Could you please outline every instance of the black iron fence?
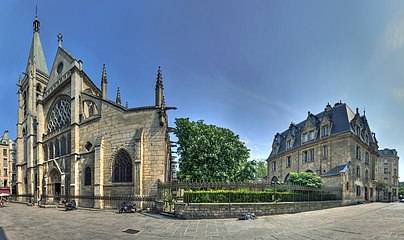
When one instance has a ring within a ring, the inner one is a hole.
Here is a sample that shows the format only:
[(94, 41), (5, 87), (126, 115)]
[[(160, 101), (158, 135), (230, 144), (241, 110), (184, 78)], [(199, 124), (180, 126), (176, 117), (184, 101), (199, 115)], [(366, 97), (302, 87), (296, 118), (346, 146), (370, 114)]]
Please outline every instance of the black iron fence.
[(66, 198), (66, 195), (41, 195), (41, 198), (36, 202), (34, 202), (34, 196), (29, 194), (27, 195), (12, 195), (12, 200), (26, 203), (30, 203), (44, 205), (62, 204), (66, 201), (74, 201), (78, 202), (78, 207), (87, 207), (91, 208), (96, 207), (101, 205), (105, 208), (116, 209), (124, 202), (135, 204), (135, 207), (139, 209), (155, 209), (155, 196), (151, 195), (150, 196), (130, 195), (112, 195), (108, 196), (94, 195), (68, 195)]

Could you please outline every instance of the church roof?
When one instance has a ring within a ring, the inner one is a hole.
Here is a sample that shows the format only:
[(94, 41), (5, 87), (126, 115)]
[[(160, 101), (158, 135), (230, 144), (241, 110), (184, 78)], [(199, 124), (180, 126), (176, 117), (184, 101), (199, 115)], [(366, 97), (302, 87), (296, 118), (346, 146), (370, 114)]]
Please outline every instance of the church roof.
[(34, 34), (32, 40), (27, 66), (27, 73), (29, 69), (29, 65), (35, 62), (36, 68), (47, 75), (49, 75), (47, 66), (42, 46), (40, 39), (39, 31), (39, 22), (37, 18), (34, 22), (34, 27), (37, 21), (38, 27), (34, 29)]

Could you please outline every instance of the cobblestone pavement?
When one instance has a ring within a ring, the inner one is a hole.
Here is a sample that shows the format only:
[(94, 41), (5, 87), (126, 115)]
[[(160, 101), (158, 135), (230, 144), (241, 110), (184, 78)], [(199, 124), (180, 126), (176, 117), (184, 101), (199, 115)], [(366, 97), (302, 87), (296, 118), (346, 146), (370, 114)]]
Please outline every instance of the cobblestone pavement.
[[(18, 240), (23, 239), (300, 239), (404, 239), (404, 203), (373, 203), (300, 213), (260, 217), (256, 220), (244, 221), (233, 219), (201, 220), (180, 220), (166, 217), (156, 214), (139, 213), (129, 214), (120, 214), (110, 211), (95, 211), (81, 210), (65, 212), (61, 209), (51, 208), (43, 209), (17, 204), (11, 204), (7, 207), (0, 208), (0, 239)], [(128, 229), (140, 230), (135, 234), (123, 232)]]

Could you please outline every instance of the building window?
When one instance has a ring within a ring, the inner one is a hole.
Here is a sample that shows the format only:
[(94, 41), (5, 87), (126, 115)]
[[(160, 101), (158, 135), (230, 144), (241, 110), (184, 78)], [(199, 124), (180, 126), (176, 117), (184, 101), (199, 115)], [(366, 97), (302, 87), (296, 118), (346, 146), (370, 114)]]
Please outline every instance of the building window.
[(55, 144), (55, 156), (56, 158), (60, 156), (60, 146), (59, 141), (60, 140), (56, 139)]
[(360, 160), (361, 158), (361, 150), (360, 146), (357, 146), (356, 149), (356, 159)]
[(7, 169), (5, 167), (4, 172), (4, 177), (7, 177)]
[(43, 146), (44, 155), (44, 159), (45, 161), (48, 160), (48, 148), (46, 144)]
[(303, 162), (313, 162), (314, 160), (314, 149), (311, 149), (307, 151), (303, 151)]
[(360, 168), (361, 167), (357, 166), (356, 171), (356, 176), (360, 177)]
[(89, 152), (91, 150), (92, 146), (93, 146), (91, 142), (88, 141), (85, 146), (85, 149)]
[(356, 129), (356, 133), (360, 138), (361, 135), (360, 130), (360, 126), (357, 126)]
[(394, 176), (397, 176), (397, 169), (394, 169)]
[(291, 156), (287, 156), (286, 159), (286, 167), (291, 167), (291, 163), (292, 159), (291, 161)]
[(117, 153), (113, 166), (113, 182), (132, 182), (132, 161), (129, 155), (126, 151), (122, 150), (121, 150)]
[(291, 140), (287, 140), (286, 147), (287, 150), (291, 148)]
[(275, 176), (274, 176), (271, 181), (272, 183), (273, 184), (279, 183), (278, 182), (278, 178)]
[(273, 161), (272, 164), (272, 171), (276, 171), (276, 161)]
[(308, 140), (308, 133), (303, 133), (303, 142), (307, 142)]
[(387, 165), (388, 164), (388, 160), (386, 159), (384, 159), (384, 164)]
[(348, 192), (349, 188), (349, 182), (346, 182), (346, 189)]
[(356, 186), (356, 194), (357, 196), (361, 196), (361, 187), (360, 186)]
[(3, 156), (7, 156), (7, 149), (3, 149)]
[(4, 164), (3, 162), (3, 167), (8, 167), (8, 160), (9, 159), (5, 158), (3, 160)]
[(324, 125), (326, 126), (322, 126), (321, 131), (321, 136), (324, 137), (328, 136), (328, 131), (329, 133), (328, 126), (329, 125)]
[(388, 174), (388, 168), (384, 168), (384, 174)]
[(365, 180), (368, 181), (369, 180), (368, 171), (366, 168), (365, 173)]
[(365, 154), (365, 164), (369, 165), (369, 154), (367, 151)]
[(323, 159), (327, 159), (328, 157), (328, 149), (327, 145), (323, 145), (322, 148), (322, 157)]
[(85, 176), (84, 185), (91, 185), (91, 179), (92, 181), (91, 173), (91, 169), (90, 167), (86, 167), (85, 170)]
[(61, 156), (63, 156), (67, 154), (66, 149), (66, 138), (63, 136), (61, 139), (60, 143), (61, 147), (60, 145), (61, 151)]
[(48, 133), (50, 133), (63, 128), (70, 126), (71, 120), (71, 109), (70, 100), (66, 99), (59, 99), (53, 107), (51, 111), (49, 112), (47, 120), (47, 127)]
[(309, 137), (310, 141), (314, 140), (314, 131), (310, 131), (309, 133)]
[(53, 143), (50, 143), (49, 148), (49, 153), (50, 159), (53, 159), (54, 158), (54, 154)]

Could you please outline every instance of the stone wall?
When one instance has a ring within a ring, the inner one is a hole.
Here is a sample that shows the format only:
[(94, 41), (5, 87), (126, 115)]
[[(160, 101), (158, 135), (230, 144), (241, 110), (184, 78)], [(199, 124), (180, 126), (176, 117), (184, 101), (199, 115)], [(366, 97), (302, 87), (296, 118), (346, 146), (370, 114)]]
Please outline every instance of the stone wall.
[(240, 217), (243, 213), (248, 212), (254, 213), (257, 216), (277, 214), (292, 213), (330, 208), (342, 206), (342, 201), (320, 201), (316, 202), (298, 202), (290, 203), (292, 202), (270, 203), (230, 203), (232, 204), (224, 203), (192, 203), (188, 204), (184, 203), (175, 203), (175, 213), (176, 217), (184, 219), (197, 219), (220, 218), (227, 218)]

